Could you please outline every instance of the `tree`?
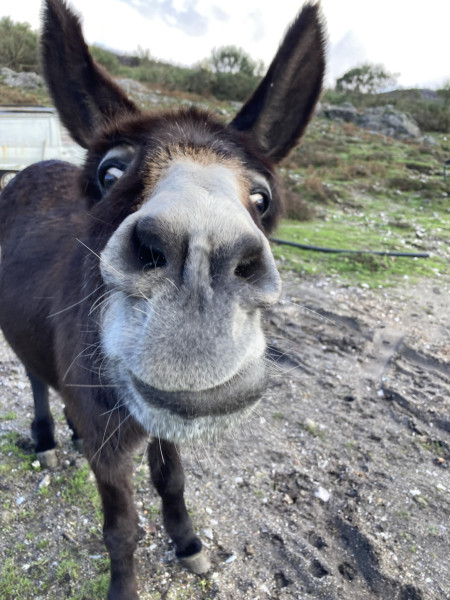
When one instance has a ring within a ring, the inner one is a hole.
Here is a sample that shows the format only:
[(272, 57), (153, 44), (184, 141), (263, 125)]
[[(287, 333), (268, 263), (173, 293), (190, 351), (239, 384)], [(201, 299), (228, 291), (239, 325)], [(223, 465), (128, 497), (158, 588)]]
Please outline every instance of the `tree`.
[(229, 45), (213, 49), (211, 54), (210, 61), (213, 71), (219, 73), (229, 73), (233, 74), (240, 73), (252, 77), (261, 75), (262, 63), (254, 60), (244, 50), (233, 45)]
[(0, 21), (0, 66), (8, 67), (16, 71), (35, 71), (39, 70), (38, 48), (38, 34), (32, 30), (28, 23), (14, 23), (10, 17), (3, 17)]
[(381, 65), (375, 65), (368, 63), (353, 68), (336, 80), (336, 91), (340, 92), (349, 91), (359, 94), (370, 94), (379, 93), (396, 85), (397, 75), (390, 73)]

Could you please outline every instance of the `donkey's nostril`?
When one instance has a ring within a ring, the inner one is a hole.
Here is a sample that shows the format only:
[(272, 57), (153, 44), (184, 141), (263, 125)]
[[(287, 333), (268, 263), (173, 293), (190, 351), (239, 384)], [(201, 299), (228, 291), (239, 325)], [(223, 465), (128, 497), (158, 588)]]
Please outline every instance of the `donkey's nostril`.
[(162, 250), (154, 246), (149, 247), (141, 244), (138, 251), (138, 259), (141, 266), (144, 270), (154, 269), (160, 267), (164, 267), (167, 263), (166, 258)]
[(166, 266), (167, 262), (166, 254), (163, 249), (163, 243), (160, 236), (157, 234), (155, 225), (152, 220), (141, 219), (137, 224), (133, 233), (133, 240), (134, 252), (139, 264), (139, 267), (143, 270), (150, 270)]
[(240, 278), (251, 281), (255, 277), (261, 276), (261, 256), (256, 256), (249, 259), (248, 258), (240, 262), (233, 273)]
[(239, 250), (235, 252), (236, 259), (232, 272), (239, 290), (243, 293), (246, 289), (248, 293), (246, 297), (247, 301), (254, 306), (262, 307), (266, 307), (275, 303), (279, 297), (280, 289), (280, 278), (274, 260), (267, 243), (263, 241), (262, 233), (261, 236), (242, 236), (237, 245)]

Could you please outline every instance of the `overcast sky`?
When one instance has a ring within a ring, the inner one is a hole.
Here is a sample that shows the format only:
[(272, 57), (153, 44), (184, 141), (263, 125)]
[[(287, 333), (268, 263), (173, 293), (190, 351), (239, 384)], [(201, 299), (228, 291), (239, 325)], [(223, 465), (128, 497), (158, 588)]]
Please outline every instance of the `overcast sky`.
[[(71, 4), (83, 17), (86, 40), (123, 53), (135, 51), (138, 47), (149, 50), (152, 57), (187, 65), (209, 56), (212, 47), (233, 44), (242, 47), (255, 59), (261, 59), (268, 65), (288, 24), (302, 6), (302, 0), (219, 0), (72, 0)], [(327, 24), (329, 46), (328, 83), (350, 68), (363, 62), (381, 63), (391, 72), (399, 74), (398, 83), (403, 87), (437, 87), (450, 80), (450, 0), (413, 1), (409, 0), (321, 0)], [(40, 0), (1, 0), (0, 5), (0, 17), (9, 15), (16, 21), (28, 21), (36, 30), (39, 26)]]

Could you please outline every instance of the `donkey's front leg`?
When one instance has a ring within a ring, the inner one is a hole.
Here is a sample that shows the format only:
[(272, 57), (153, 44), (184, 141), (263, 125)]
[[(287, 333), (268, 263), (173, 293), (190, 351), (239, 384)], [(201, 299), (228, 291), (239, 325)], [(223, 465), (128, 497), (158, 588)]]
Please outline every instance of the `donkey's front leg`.
[(163, 519), (166, 530), (175, 545), (177, 557), (183, 565), (196, 574), (205, 573), (210, 567), (210, 562), (203, 548), (200, 539), (194, 534), (191, 520), (187, 512), (184, 497), (184, 473), (176, 444), (162, 440), (154, 440), (149, 446), (148, 453), (152, 480), (162, 500)]
[(108, 594), (108, 600), (138, 600), (134, 559), (134, 553), (138, 539), (138, 517), (133, 498), (132, 483), (133, 466), (129, 455), (116, 457), (116, 463), (114, 470), (94, 459), (91, 465), (95, 474), (103, 505), (104, 519), (103, 531), (105, 544), (110, 556), (111, 579)]

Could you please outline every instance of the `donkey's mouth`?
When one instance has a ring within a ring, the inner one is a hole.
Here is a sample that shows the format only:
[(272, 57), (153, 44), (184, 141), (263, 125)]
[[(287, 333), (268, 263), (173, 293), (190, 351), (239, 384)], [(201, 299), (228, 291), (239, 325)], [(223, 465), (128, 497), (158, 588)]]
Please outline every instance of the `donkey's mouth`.
[(193, 420), (200, 417), (214, 417), (230, 415), (244, 410), (257, 402), (261, 397), (262, 392), (267, 382), (264, 363), (262, 360), (251, 364), (224, 383), (208, 389), (199, 391), (172, 391), (160, 390), (145, 382), (129, 370), (128, 374), (132, 385), (135, 391), (146, 403), (152, 407), (165, 410), (185, 420)]

